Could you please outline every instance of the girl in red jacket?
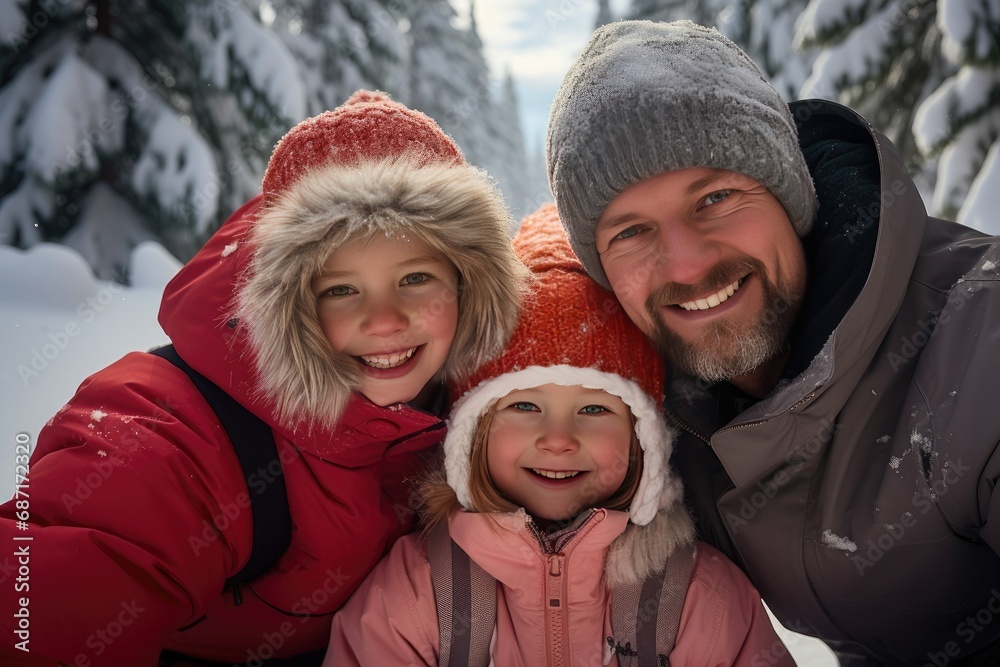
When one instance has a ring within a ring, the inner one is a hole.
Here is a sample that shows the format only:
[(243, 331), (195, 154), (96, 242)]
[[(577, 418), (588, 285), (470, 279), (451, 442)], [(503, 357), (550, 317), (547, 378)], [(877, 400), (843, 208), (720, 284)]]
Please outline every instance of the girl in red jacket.
[[(135, 352), (87, 379), (66, 406), (42, 430), (30, 462), (28, 502), (19, 497), (0, 508), (0, 541), (30, 549), (30, 578), (21, 590), (9, 576), (0, 587), (0, 664), (154, 667), (165, 648), (183, 656), (251, 665), (325, 648), (332, 616), (394, 541), (414, 525), (406, 479), (418, 471), (422, 457), (444, 436), (442, 379), (454, 379), (501, 350), (516, 320), (524, 269), (510, 248), (511, 219), (492, 180), (465, 161), (457, 146), (429, 117), (393, 102), (383, 94), (362, 91), (338, 108), (300, 123), (279, 142), (270, 158), (260, 195), (235, 213), (166, 287), (159, 319), (180, 358), (266, 424), (279, 458), (244, 475), (226, 431), (187, 374), (159, 356)], [(254, 541), (252, 499), (282, 479), (292, 526), (291, 545), (250, 582), (227, 586), (228, 579), (245, 567)]]
[[(538, 280), (505, 354), (486, 365), (455, 390), (462, 395), (451, 414), (445, 446), (444, 476), (429, 480), (421, 489), (427, 531), (401, 538), (335, 618), (325, 666), (366, 665), (658, 665), (794, 665), (767, 616), (758, 593), (736, 566), (707, 544), (694, 542), (692, 523), (683, 506), (681, 484), (668, 465), (672, 437), (658, 405), (664, 373), (653, 347), (622, 311), (616, 298), (589, 279), (567, 243), (553, 207), (524, 221), (514, 247)], [(488, 628), (476, 619), (495, 611)], [(474, 564), (466, 581), (461, 561)], [(446, 567), (451, 580), (434, 583)]]

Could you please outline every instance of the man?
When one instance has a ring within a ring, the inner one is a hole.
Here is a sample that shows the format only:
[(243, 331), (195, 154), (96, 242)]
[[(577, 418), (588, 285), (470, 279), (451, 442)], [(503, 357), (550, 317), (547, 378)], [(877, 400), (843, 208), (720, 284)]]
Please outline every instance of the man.
[(892, 144), (853, 111), (826, 101), (784, 103), (744, 52), (717, 32), (693, 24), (622, 21), (599, 29), (565, 79), (552, 108), (548, 134), (548, 169), (559, 213), (576, 252), (595, 279), (612, 288), (631, 318), (655, 341), (669, 362), (668, 415), (681, 434), (674, 456), (702, 536), (742, 566), (785, 626), (827, 640), (845, 664), (996, 665), (1000, 659), (1000, 495), (992, 495), (1000, 472), (1000, 411), (996, 410), (995, 378), (1000, 377), (1000, 302), (997, 239), (927, 215), (917, 190)]

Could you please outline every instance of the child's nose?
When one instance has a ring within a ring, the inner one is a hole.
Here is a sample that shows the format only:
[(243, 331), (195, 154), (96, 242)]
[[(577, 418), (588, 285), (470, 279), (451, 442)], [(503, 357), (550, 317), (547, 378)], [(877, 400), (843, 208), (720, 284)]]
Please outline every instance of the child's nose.
[(576, 433), (572, 427), (564, 424), (552, 424), (547, 429), (538, 439), (538, 445), (539, 449), (552, 453), (567, 453), (575, 451), (579, 448), (579, 441)]
[(374, 335), (390, 335), (406, 329), (409, 321), (406, 311), (394, 302), (380, 302), (371, 305), (363, 324), (364, 333)]

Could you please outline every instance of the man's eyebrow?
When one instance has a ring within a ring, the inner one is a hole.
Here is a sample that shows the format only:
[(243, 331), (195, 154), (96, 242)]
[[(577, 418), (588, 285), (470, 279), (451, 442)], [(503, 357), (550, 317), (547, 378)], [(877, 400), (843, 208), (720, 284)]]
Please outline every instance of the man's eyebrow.
[[(687, 186), (685, 190), (685, 195), (689, 196), (696, 193), (712, 183), (728, 176), (732, 175), (732, 172), (722, 169), (716, 169), (707, 175), (694, 181)], [(642, 217), (642, 216), (632, 213), (625, 213), (605, 220), (600, 220), (597, 225), (597, 229), (603, 230), (612, 229)]]
[(712, 183), (731, 174), (731, 172), (724, 170), (715, 170), (714, 172), (709, 174), (702, 178), (698, 179), (687, 186), (685, 193), (687, 195), (691, 195), (696, 193)]
[(639, 214), (631, 213), (626, 213), (604, 220), (599, 220), (597, 225), (594, 231), (613, 229), (622, 225), (633, 221), (641, 217)]

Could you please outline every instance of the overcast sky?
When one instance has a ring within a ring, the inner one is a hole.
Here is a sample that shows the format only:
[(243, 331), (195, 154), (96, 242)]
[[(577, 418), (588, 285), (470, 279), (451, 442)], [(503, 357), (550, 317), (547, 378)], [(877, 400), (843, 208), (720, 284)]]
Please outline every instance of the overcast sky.
[[(597, 0), (476, 0), (475, 7), (477, 26), (493, 76), (499, 80), (508, 67), (515, 78), (521, 111), (522, 125), (527, 146), (532, 152), (543, 140), (551, 101), (570, 66), (583, 48), (593, 31), (597, 12)], [(470, 0), (452, 0), (453, 5), (464, 23), (468, 14)], [(628, 0), (611, 0), (612, 15), (620, 16)]]

